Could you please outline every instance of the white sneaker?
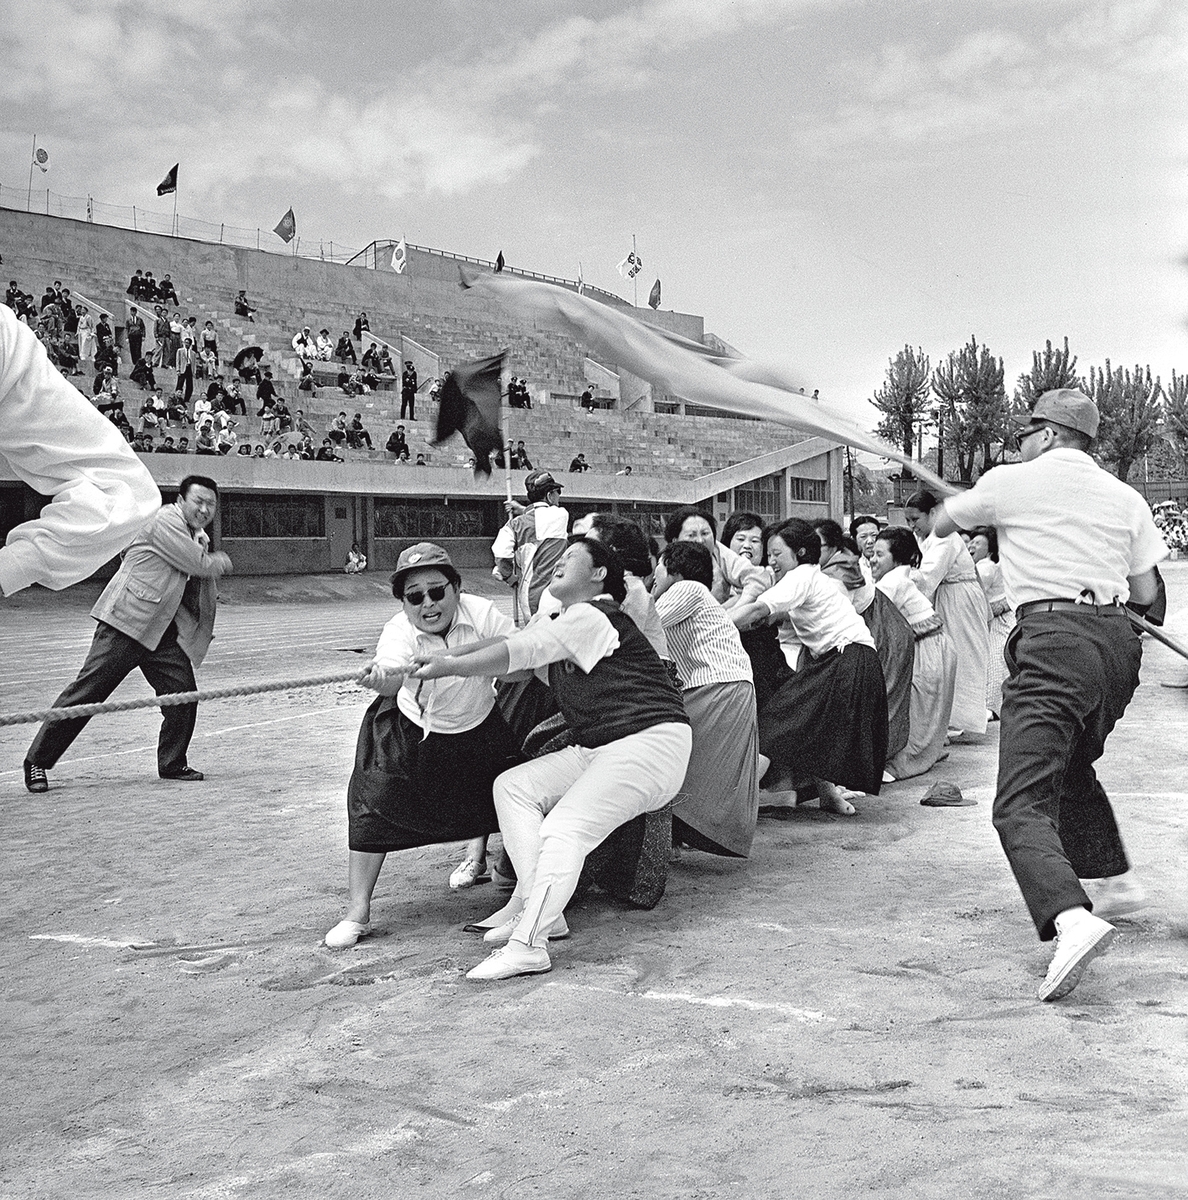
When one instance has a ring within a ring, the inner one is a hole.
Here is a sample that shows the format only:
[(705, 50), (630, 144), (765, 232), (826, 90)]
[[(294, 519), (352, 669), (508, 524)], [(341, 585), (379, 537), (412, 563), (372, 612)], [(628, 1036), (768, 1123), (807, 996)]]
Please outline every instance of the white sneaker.
[(1082, 881), (1087, 887), (1093, 903), (1093, 915), (1107, 921), (1138, 912), (1147, 906), (1147, 895), (1141, 884), (1129, 872), (1121, 876)]
[(324, 942), (328, 947), (338, 949), (347, 948), (356, 944), (359, 939), (370, 934), (371, 930), (370, 923), (362, 923), (349, 920), (342, 920), (325, 935)]
[[(519, 924), (522, 913), (511, 920), (495, 928), (488, 930), (484, 935), (484, 941), (491, 944), (500, 945), (508, 943)], [(563, 913), (552, 924), (544, 935), (551, 940), (561, 940), (570, 937), (570, 931)]]
[(491, 878), (487, 870), (485, 862), (471, 858), (467, 858), (452, 872), (449, 878), (449, 885), (451, 889), (462, 889), (471, 887), (478, 883), (488, 882)]
[(1077, 985), (1087, 965), (1096, 957), (1105, 952), (1117, 932), (1112, 925), (1085, 910), (1085, 915), (1064, 931), (1057, 934), (1055, 951), (1043, 984), (1038, 993), (1038, 998), (1044, 1001), (1057, 1000), (1069, 994)]
[(488, 958), (467, 973), (467, 978), (478, 981), (501, 980), (524, 974), (545, 973), (552, 969), (547, 949), (529, 946), (517, 941), (494, 950)]

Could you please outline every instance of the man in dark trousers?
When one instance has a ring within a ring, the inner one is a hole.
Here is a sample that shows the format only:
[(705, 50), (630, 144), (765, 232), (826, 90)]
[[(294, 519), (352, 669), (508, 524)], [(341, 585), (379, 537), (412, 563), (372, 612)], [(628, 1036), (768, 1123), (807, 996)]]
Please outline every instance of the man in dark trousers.
[(400, 419), (405, 420), (407, 410), (407, 419), (415, 421), (415, 404), (418, 381), (417, 372), (411, 360), (406, 360), (402, 374)]
[[(204, 476), (191, 475), (182, 480), (176, 502), (162, 506), (131, 544), (118, 571), (90, 612), (98, 622), (90, 651), (77, 679), (55, 700), (54, 708), (105, 701), (131, 671), (138, 667), (158, 695), (196, 691), (194, 667), (200, 665), (212, 640), (217, 596), (216, 579), (232, 570), (227, 554), (210, 550), (206, 529), (215, 515), (218, 484)], [(204, 775), (187, 764), (187, 750), (195, 727), (197, 704), (164, 707), (158, 746), (158, 774), (165, 779), (200, 782)], [(86, 725), (87, 718), (44, 722), (29, 748), (24, 763), (25, 785), (31, 793), (48, 791), (47, 774)]]
[[(1003, 688), (994, 824), (1041, 940), (1058, 940), (1039, 998), (1054, 1001), (1072, 992), (1089, 962), (1107, 948), (1116, 931), (1104, 917), (1124, 915), (1143, 906), (1144, 894), (1132, 875), (1111, 806), (1092, 766), (1138, 685), (1142, 643), (1126, 616), (1126, 601), (1147, 605), (1157, 597), (1156, 564), (1168, 553), (1143, 497), (1096, 464), (1087, 452), (1100, 426), (1097, 406), (1079, 390), (1058, 388), (1041, 395), (1019, 436), (1022, 462), (986, 472), (971, 491), (949, 499), (932, 532), (941, 538), (958, 528), (995, 526), (1005, 587), (1018, 619), (1004, 650), (1010, 675)], [(1091, 880), (1092, 898), (1081, 882)]]
[(143, 342), (146, 334), (145, 325), (136, 307), (132, 306), (125, 328), (125, 332), (131, 360), (133, 367), (141, 359)]

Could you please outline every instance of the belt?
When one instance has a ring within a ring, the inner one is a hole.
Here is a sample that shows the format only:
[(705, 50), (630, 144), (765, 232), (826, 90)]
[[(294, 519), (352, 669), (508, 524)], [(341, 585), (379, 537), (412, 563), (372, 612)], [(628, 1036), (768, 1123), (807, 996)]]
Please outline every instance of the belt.
[(1105, 605), (1099, 605), (1064, 599), (1048, 599), (1025, 603), (1016, 609), (1016, 618), (1020, 619), (1029, 614), (1062, 611), (1076, 612), (1082, 615), (1122, 615), (1125, 610), (1123, 605), (1117, 602)]

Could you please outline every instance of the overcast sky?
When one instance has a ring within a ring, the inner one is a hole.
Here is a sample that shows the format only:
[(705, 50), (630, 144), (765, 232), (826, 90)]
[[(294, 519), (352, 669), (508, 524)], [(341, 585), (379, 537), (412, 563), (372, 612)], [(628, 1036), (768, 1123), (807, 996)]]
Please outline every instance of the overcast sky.
[(784, 358), (850, 414), (874, 420), (863, 403), (880, 384), (888, 358), (908, 342), (938, 360), (973, 334), (1005, 358), (1009, 383), (1030, 365), (1031, 350), (1067, 335), (1081, 365), (1149, 363), (1159, 375), (1188, 370), (1184, 153), (1188, 6), (1180, 0), (939, 0), (925, 3), (828, 0), (357, 0), (351, 5), (306, 2), (0, 0), (0, 183), (25, 187), (32, 133), (51, 152), (51, 173), (35, 182), (61, 193), (167, 209), (154, 187), (174, 161), (181, 160), (180, 213), (217, 222), (270, 228), (292, 203), (302, 237), (359, 246), (391, 236), (522, 267), (588, 281), (631, 297), (614, 268), (636, 239), (645, 264), (639, 296), (660, 276), (666, 307), (705, 315), (708, 329), (755, 357)]

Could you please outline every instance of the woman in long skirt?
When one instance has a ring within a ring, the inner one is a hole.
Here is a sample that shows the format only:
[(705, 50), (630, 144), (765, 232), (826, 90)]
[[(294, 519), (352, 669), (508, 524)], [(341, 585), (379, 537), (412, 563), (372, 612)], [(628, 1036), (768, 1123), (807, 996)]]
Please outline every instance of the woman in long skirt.
[(855, 811), (843, 792), (879, 793), (887, 748), (887, 704), (883, 674), (871, 635), (863, 621), (833, 581), (822, 574), (818, 565), (822, 545), (810, 523), (793, 517), (768, 530), (767, 557), (777, 582), (754, 602), (737, 606), (730, 615), (740, 629), (779, 618), (779, 633), (789, 669), (777, 690), (759, 712), (760, 751), (772, 762), (770, 773), (804, 797), (809, 789), (820, 798), (822, 808), (848, 815)]
[(682, 697), (693, 731), (692, 753), (673, 816), (673, 841), (715, 854), (740, 857), (749, 855), (758, 816), (758, 730), (751, 666), (733, 622), (712, 596), (713, 564), (710, 552), (699, 544), (679, 541), (666, 545), (656, 569), (652, 593), (682, 687)]
[(388, 852), (465, 839), (472, 841), (472, 853), (484, 853), (486, 836), (499, 829), (491, 790), (496, 776), (520, 759), (514, 740), (496, 707), (492, 676), (431, 682), (408, 679), (416, 655), (497, 640), (514, 631), (514, 624), (485, 599), (460, 595), (460, 578), (444, 549), (429, 542), (408, 547), (401, 555), (391, 585), (403, 608), (385, 627), (364, 684), (380, 693), (363, 718), (347, 799), (349, 840), (349, 903), (346, 915), (324, 938), (330, 948), (349, 947), (370, 932), (371, 897)]
[(962, 733), (982, 735), (987, 727), (986, 693), (989, 652), (988, 624), (990, 613), (973, 561), (959, 534), (955, 532), (940, 539), (932, 533), (936, 517), (942, 510), (937, 499), (930, 493), (922, 491), (912, 496), (906, 507), (906, 519), (920, 544), (922, 556), (920, 566), (911, 570), (911, 579), (933, 606), (952, 640), (957, 654), (957, 678), (951, 720), (953, 737)]
[(1014, 614), (1006, 595), (1001, 569), (999, 565), (997, 532), (992, 526), (972, 529), (969, 548), (991, 612), (988, 628), (990, 649), (988, 664), (986, 705), (995, 720), (1000, 716), (1002, 701), (1002, 688), (1008, 674), (1004, 655), (1006, 642), (1015, 622)]
[(911, 692), (909, 738), (905, 747), (888, 762), (887, 771), (897, 781), (927, 772), (941, 759), (953, 703), (957, 663), (953, 645), (931, 605), (911, 580), (910, 571), (919, 565), (920, 552), (914, 536), (904, 527), (890, 527), (880, 533), (874, 548), (873, 568), (879, 590), (893, 602), (911, 627), (916, 640)]

